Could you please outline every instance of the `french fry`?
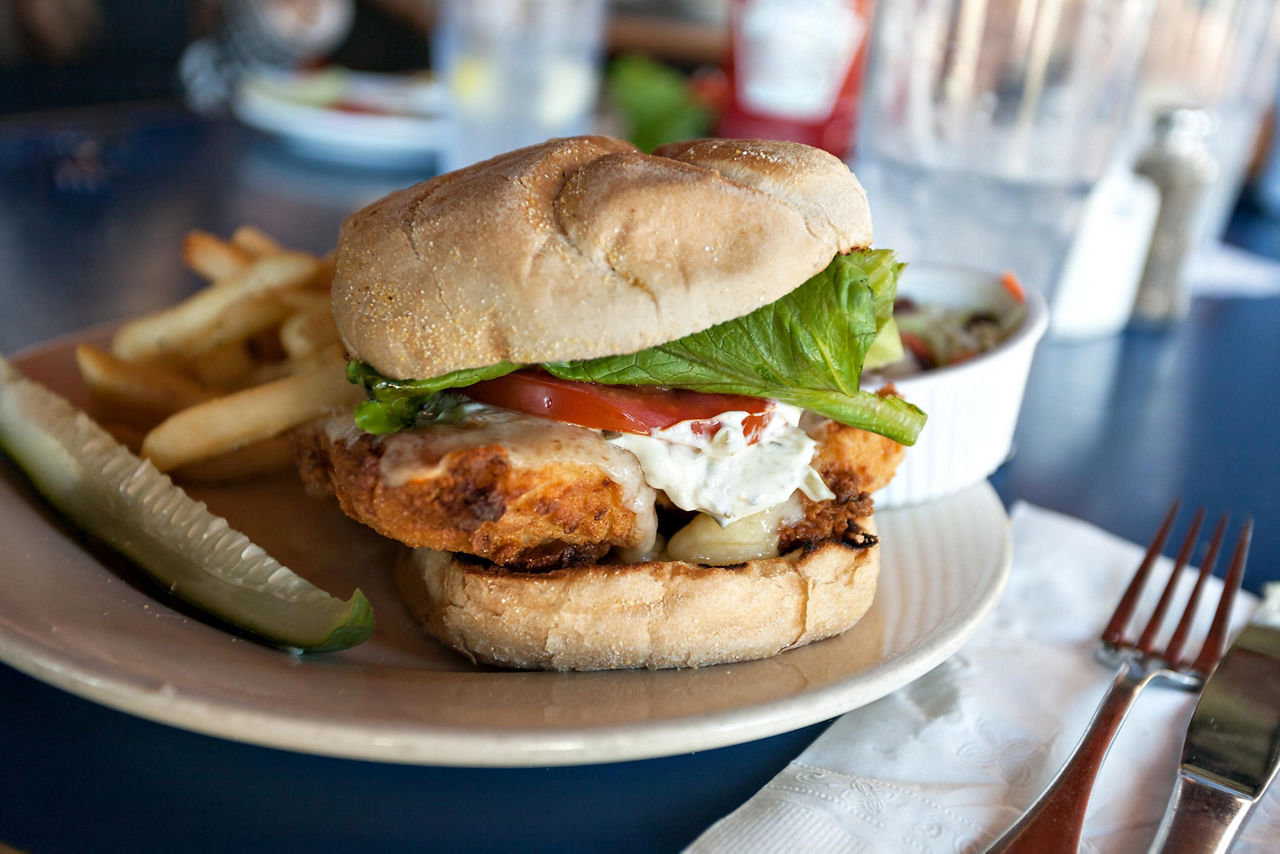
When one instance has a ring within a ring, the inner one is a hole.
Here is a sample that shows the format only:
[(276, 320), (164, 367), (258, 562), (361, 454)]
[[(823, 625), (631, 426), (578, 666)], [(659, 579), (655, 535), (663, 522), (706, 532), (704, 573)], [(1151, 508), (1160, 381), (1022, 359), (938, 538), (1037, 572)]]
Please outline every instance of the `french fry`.
[(289, 359), (295, 361), (301, 361), (333, 344), (339, 343), (339, 337), (331, 309), (326, 300), (316, 305), (293, 314), (282, 323), (279, 330), (280, 342)]
[(142, 454), (164, 471), (224, 453), (281, 433), (335, 409), (353, 405), (363, 397), (359, 388), (346, 380), (344, 367), (339, 360), (327, 360), (298, 374), (207, 401), (172, 415), (152, 430), (143, 441)]
[(226, 391), (239, 388), (251, 382), (258, 367), (243, 340), (229, 340), (198, 355), (187, 362), (188, 370), (196, 377), (203, 386)]
[(334, 253), (331, 251), (318, 259), (319, 265), (315, 274), (307, 284), (308, 289), (322, 292), (327, 295), (331, 288), (336, 269), (336, 261)]
[(75, 352), (76, 362), (80, 372), (90, 390), (95, 414), (105, 420), (121, 422), (130, 426), (148, 429), (166, 417), (208, 399), (211, 395), (190, 377), (158, 364), (128, 362), (90, 345), (79, 345)]
[(285, 470), (291, 465), (293, 458), (288, 437), (283, 435), (268, 438), (229, 452), (185, 465), (171, 471), (174, 479), (184, 483), (219, 484), (249, 479)]
[(278, 242), (257, 227), (243, 225), (227, 241), (205, 231), (191, 231), (182, 242), (182, 261), (212, 284), (177, 305), (126, 324), (116, 333), (110, 352), (83, 346), (76, 357), (97, 406), (159, 467), (195, 482), (227, 482), (278, 469), (289, 461), (285, 431), (335, 408), (353, 405), (362, 397), (357, 387), (346, 382), (341, 346), (327, 296), (335, 270), (332, 252), (321, 258), (282, 248)]
[(181, 250), (182, 260), (188, 268), (210, 281), (215, 281), (239, 274), (246, 267), (255, 260), (255, 253), (204, 231), (193, 230), (184, 237)]
[(260, 385), (264, 383), (275, 381), (301, 372), (303, 367), (291, 361), (281, 360), (283, 361), (257, 363), (244, 384), (246, 386)]
[(285, 362), (286, 356), (279, 339), (278, 325), (256, 334), (246, 342), (250, 352), (260, 367), (279, 362)]
[(289, 307), (271, 293), (247, 297), (228, 305), (198, 337), (185, 341), (180, 349), (188, 358), (197, 357), (206, 352), (233, 344), (242, 343), (261, 333), (278, 326), (290, 313)]
[(231, 238), (231, 243), (240, 249), (249, 253), (254, 256), (261, 257), (277, 254), (283, 251), (279, 243), (260, 229), (251, 225), (244, 225), (236, 229)]
[(117, 357), (132, 361), (148, 360), (194, 347), (200, 349), (195, 343), (206, 337), (210, 331), (232, 307), (270, 292), (301, 286), (314, 276), (319, 264), (317, 259), (304, 253), (284, 252), (256, 261), (236, 274), (198, 292), (186, 300), (170, 308), (141, 318), (121, 327), (113, 341), (112, 350)]
[(275, 297), (293, 313), (308, 311), (322, 307), (331, 312), (331, 301), (328, 294), (309, 290), (297, 290), (292, 289), (277, 292)]

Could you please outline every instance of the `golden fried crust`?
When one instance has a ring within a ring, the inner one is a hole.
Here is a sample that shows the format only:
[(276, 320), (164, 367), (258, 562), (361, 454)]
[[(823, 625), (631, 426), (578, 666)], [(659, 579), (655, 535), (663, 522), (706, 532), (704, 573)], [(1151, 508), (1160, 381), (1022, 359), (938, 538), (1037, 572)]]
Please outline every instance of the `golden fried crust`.
[(818, 502), (801, 496), (803, 516), (797, 521), (780, 529), (778, 549), (783, 554), (800, 547), (812, 547), (825, 542), (842, 541), (857, 545), (861, 530), (858, 520), (872, 516), (874, 503), (870, 495), (862, 490), (857, 474), (850, 468), (829, 467), (820, 471), (824, 481), (835, 494), (833, 499)]
[[(347, 514), (389, 537), (413, 546), (474, 555), (504, 566), (535, 570), (595, 562), (613, 548), (637, 546), (643, 534), (634, 509), (625, 502), (621, 487), (597, 466), (556, 461), (534, 466), (515, 464), (502, 444), (484, 444), (424, 460), (433, 467), (431, 476), (396, 486), (387, 485), (380, 472), (384, 445), (367, 434), (352, 442), (330, 440), (322, 426), (314, 425), (299, 430), (294, 440), (300, 469), (312, 491), (336, 495)], [(813, 463), (836, 497), (821, 503), (803, 498), (804, 518), (779, 532), (782, 552), (831, 540), (842, 541), (857, 533), (856, 519), (872, 515), (872, 502), (868, 493), (888, 482), (903, 454), (902, 446), (880, 436), (820, 418), (810, 418), (804, 428), (819, 442)]]
[[(905, 454), (905, 446), (880, 435), (825, 419), (806, 417), (803, 427), (819, 443), (812, 465), (827, 480), (829, 476), (845, 480), (851, 477), (856, 478), (861, 492), (874, 493), (889, 483)], [(828, 479), (828, 485), (836, 492), (836, 487)]]
[(819, 443), (812, 464), (835, 495), (833, 499), (817, 502), (805, 497), (801, 498), (803, 518), (779, 530), (779, 552), (784, 553), (801, 546), (808, 547), (831, 540), (850, 542), (856, 540), (860, 532), (858, 520), (873, 513), (873, 502), (870, 493), (881, 488), (891, 480), (905, 452), (904, 446), (882, 436), (825, 419), (806, 416), (805, 429)]
[(533, 569), (563, 566), (598, 560), (616, 545), (634, 545), (639, 537), (636, 514), (624, 504), (620, 487), (597, 467), (556, 462), (535, 467), (515, 467), (502, 446), (484, 445), (450, 453), (431, 478), (391, 487), (381, 477), (382, 446), (368, 434), (351, 443), (330, 440), (319, 425), (310, 425), (295, 434), (295, 448), (303, 478), (313, 492), (336, 494), (346, 514), (383, 534), (412, 546), (473, 554), (498, 564)]

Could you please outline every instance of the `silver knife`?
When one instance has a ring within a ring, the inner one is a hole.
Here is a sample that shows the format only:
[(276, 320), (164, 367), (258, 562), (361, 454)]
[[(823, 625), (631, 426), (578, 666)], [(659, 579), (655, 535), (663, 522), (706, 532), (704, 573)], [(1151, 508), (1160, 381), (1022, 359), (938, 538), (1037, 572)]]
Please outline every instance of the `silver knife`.
[(1178, 780), (1151, 850), (1173, 854), (1225, 854), (1241, 826), (1280, 769), (1280, 584), (1269, 584), (1265, 602), (1248, 626), (1242, 631), (1207, 682), (1187, 729)]

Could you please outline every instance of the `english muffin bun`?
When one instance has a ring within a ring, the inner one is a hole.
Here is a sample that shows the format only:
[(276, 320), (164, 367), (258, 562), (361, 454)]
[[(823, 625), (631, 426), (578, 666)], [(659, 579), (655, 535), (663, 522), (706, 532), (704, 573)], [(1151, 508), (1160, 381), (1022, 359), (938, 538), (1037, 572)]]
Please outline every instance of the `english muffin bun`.
[[(521, 669), (576, 670), (691, 667), (758, 659), (845, 632), (861, 619), (872, 604), (879, 568), (879, 552), (872, 535), (859, 544), (831, 541), (785, 555), (721, 568), (675, 561), (577, 566), (544, 573), (513, 572), (444, 552), (422, 549), (404, 552), (397, 573), (402, 594), (429, 634), (476, 662)], [(872, 519), (864, 519), (862, 529), (873, 533)]]
[(825, 152), (790, 142), (703, 140), (666, 146), (647, 156), (623, 141), (602, 137), (559, 139), (512, 152), (398, 192), (350, 216), (341, 228), (332, 301), (339, 330), (350, 355), (394, 379), (426, 378), (500, 362), (533, 363), (630, 353), (699, 331), (779, 299), (825, 267), (836, 253), (871, 245), (870, 215), (864, 191), (845, 163)]

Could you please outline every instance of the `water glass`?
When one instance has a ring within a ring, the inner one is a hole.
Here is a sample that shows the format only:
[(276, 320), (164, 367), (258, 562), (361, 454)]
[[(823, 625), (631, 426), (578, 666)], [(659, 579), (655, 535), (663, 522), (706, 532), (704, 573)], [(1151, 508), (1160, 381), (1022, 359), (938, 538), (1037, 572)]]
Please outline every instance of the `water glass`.
[(956, 264), (998, 271), (1011, 270), (1050, 301), (1087, 193), (1112, 160), (1117, 140), (1126, 127), (1153, 9), (1153, 0), (902, 0), (877, 5), (857, 149), (857, 171), (872, 199), (877, 244), (895, 248), (904, 259)]
[(1206, 143), (1219, 168), (1219, 178), (1210, 186), (1198, 212), (1197, 234), (1203, 239), (1218, 240), (1223, 234), (1241, 188), (1267, 111), (1271, 107), (1280, 70), (1280, 4), (1272, 0), (1158, 0), (1149, 44), (1145, 55), (1127, 147), (1132, 153), (1125, 161), (1131, 163), (1150, 141), (1157, 116), (1166, 109), (1188, 107), (1205, 111), (1214, 120)]
[(559, 136), (589, 132), (600, 81), (602, 46), (607, 0), (447, 0), (441, 4), (439, 18), (433, 36), (433, 64), (449, 90), (452, 122), (450, 138), (441, 157), (444, 170), (459, 168), (509, 150)]

